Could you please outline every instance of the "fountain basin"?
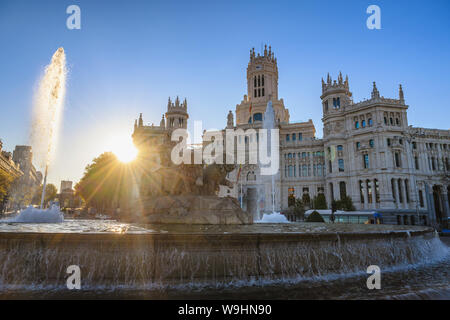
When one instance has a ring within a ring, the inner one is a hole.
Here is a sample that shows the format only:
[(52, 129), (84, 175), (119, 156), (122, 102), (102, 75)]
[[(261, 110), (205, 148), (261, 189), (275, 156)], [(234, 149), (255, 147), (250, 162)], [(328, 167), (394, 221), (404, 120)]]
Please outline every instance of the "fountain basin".
[(401, 226), (301, 224), (297, 223), (231, 226), (146, 225), (134, 225), (109, 222), (110, 227), (95, 227), (96, 222), (92, 222), (92, 229), (78, 232), (74, 226), (57, 233), (53, 224), (48, 226), (54, 232), (46, 232), (46, 226), (24, 225), (0, 225), (0, 287), (14, 285), (40, 285), (65, 286), (67, 266), (74, 265), (80, 266), (83, 285), (95, 288), (99, 286), (113, 288), (122, 287), (141, 288), (149, 286), (164, 286), (172, 284), (196, 284), (217, 285), (244, 281), (310, 278), (332, 274), (364, 272), (369, 265), (378, 265), (381, 269), (438, 259), (448, 253), (447, 247), (442, 244), (431, 228), (423, 227)]

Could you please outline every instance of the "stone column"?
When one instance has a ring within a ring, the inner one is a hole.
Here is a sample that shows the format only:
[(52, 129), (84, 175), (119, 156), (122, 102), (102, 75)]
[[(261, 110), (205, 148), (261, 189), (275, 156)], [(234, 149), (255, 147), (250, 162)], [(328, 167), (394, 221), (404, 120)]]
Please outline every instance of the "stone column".
[(448, 195), (447, 186), (444, 185), (442, 188), (442, 194), (443, 212), (443, 220), (445, 221), (448, 216), (449, 218), (450, 211), (449, 206)]
[(391, 178), (390, 180), (388, 175), (382, 175), (379, 180), (380, 184), (380, 207), (385, 208), (393, 209), (395, 208), (395, 204), (393, 200), (394, 190), (391, 190)]
[(409, 204), (407, 200), (408, 199), (407, 194), (406, 179), (403, 179), (401, 183), (402, 185), (402, 191), (404, 202), (404, 207), (405, 209), (409, 209)]
[(364, 205), (364, 209), (368, 209), (369, 208), (368, 199), (367, 189), (366, 182), (364, 181), (362, 181), (363, 188), (362, 192), (363, 190)]
[(430, 220), (430, 225), (432, 225), (436, 223), (436, 217), (434, 201), (433, 194), (433, 189), (431, 184), (425, 183), (425, 194), (427, 203), (429, 222)]
[(398, 185), (398, 179), (395, 179), (394, 177), (393, 181), (394, 181), (393, 185), (394, 189), (393, 192), (395, 196), (396, 203), (396, 207), (399, 208), (400, 208), (399, 194)]
[(399, 179), (400, 183), (402, 186), (401, 190), (402, 194), (403, 202), (403, 206), (406, 210), (408, 207), (407, 198), (406, 194), (405, 181), (404, 179)]
[(372, 209), (376, 209), (376, 204), (377, 206), (376, 199), (376, 192), (375, 188), (376, 188), (374, 179), (373, 179), (369, 181), (371, 187), (372, 193), (372, 203), (371, 205)]

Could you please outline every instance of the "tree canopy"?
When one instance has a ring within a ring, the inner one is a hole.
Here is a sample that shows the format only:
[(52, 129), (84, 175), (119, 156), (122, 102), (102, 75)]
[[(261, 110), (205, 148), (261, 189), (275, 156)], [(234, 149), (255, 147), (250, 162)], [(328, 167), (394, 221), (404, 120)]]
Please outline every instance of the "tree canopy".
[[(46, 191), (44, 201), (44, 206), (47, 206), (49, 202), (54, 200), (57, 196), (57, 189), (55, 185), (50, 183), (46, 185)], [(32, 204), (36, 205), (40, 205), (41, 201), (43, 186), (44, 185), (40, 185), (35, 191), (32, 198)]]
[(76, 193), (85, 201), (87, 207), (91, 207), (95, 208), (100, 212), (104, 213), (127, 205), (132, 189), (132, 181), (134, 180), (133, 165), (120, 162), (114, 154), (110, 152), (105, 152), (93, 160), (91, 164), (87, 165), (83, 176), (75, 188)]
[(9, 189), (11, 185), (14, 180), (13, 176), (9, 173), (2, 170), (0, 170), (0, 202), (3, 201), (4, 197), (6, 197), (8, 193)]

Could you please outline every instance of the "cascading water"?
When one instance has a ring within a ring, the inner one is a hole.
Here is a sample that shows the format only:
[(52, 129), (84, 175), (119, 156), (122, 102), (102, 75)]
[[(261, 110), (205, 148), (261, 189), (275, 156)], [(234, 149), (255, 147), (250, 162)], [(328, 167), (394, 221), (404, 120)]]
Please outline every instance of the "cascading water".
[[(269, 214), (264, 214), (260, 220), (256, 220), (257, 223), (289, 223), (286, 217), (278, 212), (275, 211), (275, 202), (276, 196), (275, 179), (277, 174), (272, 174), (269, 176), (265, 176), (266, 178), (271, 180), (271, 200), (272, 212)], [(270, 158), (273, 152), (280, 152), (277, 150), (272, 150), (272, 132), (271, 130), (275, 129), (275, 114), (273, 108), (271, 98), (267, 104), (267, 105), (263, 121), (263, 129), (267, 129), (267, 145), (268, 155)]]
[[(275, 129), (275, 114), (273, 108), (271, 98), (267, 104), (267, 105), (263, 121), (263, 129), (266, 129), (267, 131), (268, 156), (270, 157), (272, 153), (271, 137), (272, 131), (270, 130)], [(275, 213), (275, 176), (273, 173), (270, 178), (271, 178), (271, 183), (272, 209), (272, 213)]]
[[(405, 268), (425, 262), (440, 261), (448, 256), (448, 248), (426, 228), (417, 227), (410, 238), (403, 229), (395, 233), (320, 233), (273, 233), (270, 228), (257, 226), (254, 234), (248, 233), (256, 227), (248, 226), (233, 234), (220, 232), (200, 234), (197, 230), (190, 233), (180, 233), (165, 226), (166, 233), (149, 229), (146, 233), (141, 230), (137, 233), (88, 232), (80, 233), (48, 233), (44, 232), (2, 232), (0, 236), (0, 292), (11, 290), (33, 290), (47, 287), (66, 292), (67, 266), (76, 265), (82, 269), (82, 285), (85, 290), (127, 289), (140, 290), (174, 288), (185, 290), (194, 287), (226, 288), (232, 286), (264, 285), (272, 283), (295, 283), (303, 281), (319, 281), (365, 273), (367, 266), (375, 264), (385, 271)], [(261, 234), (261, 227), (269, 231)]]
[(64, 101), (66, 86), (66, 59), (64, 50), (61, 46), (53, 55), (50, 63), (45, 69), (44, 75), (40, 80), (36, 96), (34, 101), (32, 130), (30, 139), (35, 156), (45, 170), (44, 180), (41, 201), (41, 209), (43, 208), (44, 202), (48, 171), (49, 166), (54, 153), (57, 140), (57, 134), (61, 118)]

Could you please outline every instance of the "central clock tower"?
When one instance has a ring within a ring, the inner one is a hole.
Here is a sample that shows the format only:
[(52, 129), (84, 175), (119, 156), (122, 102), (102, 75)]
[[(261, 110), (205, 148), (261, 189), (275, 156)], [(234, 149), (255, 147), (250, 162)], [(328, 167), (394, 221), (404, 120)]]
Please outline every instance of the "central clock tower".
[(274, 55), (270, 46), (265, 45), (263, 53), (256, 54), (254, 48), (250, 50), (250, 60), (247, 69), (247, 92), (240, 104), (236, 106), (236, 125), (251, 124), (255, 124), (262, 120), (268, 101), (272, 101), (277, 123), (289, 123), (289, 112), (284, 106), (283, 99), (278, 100), (278, 75), (277, 60)]

